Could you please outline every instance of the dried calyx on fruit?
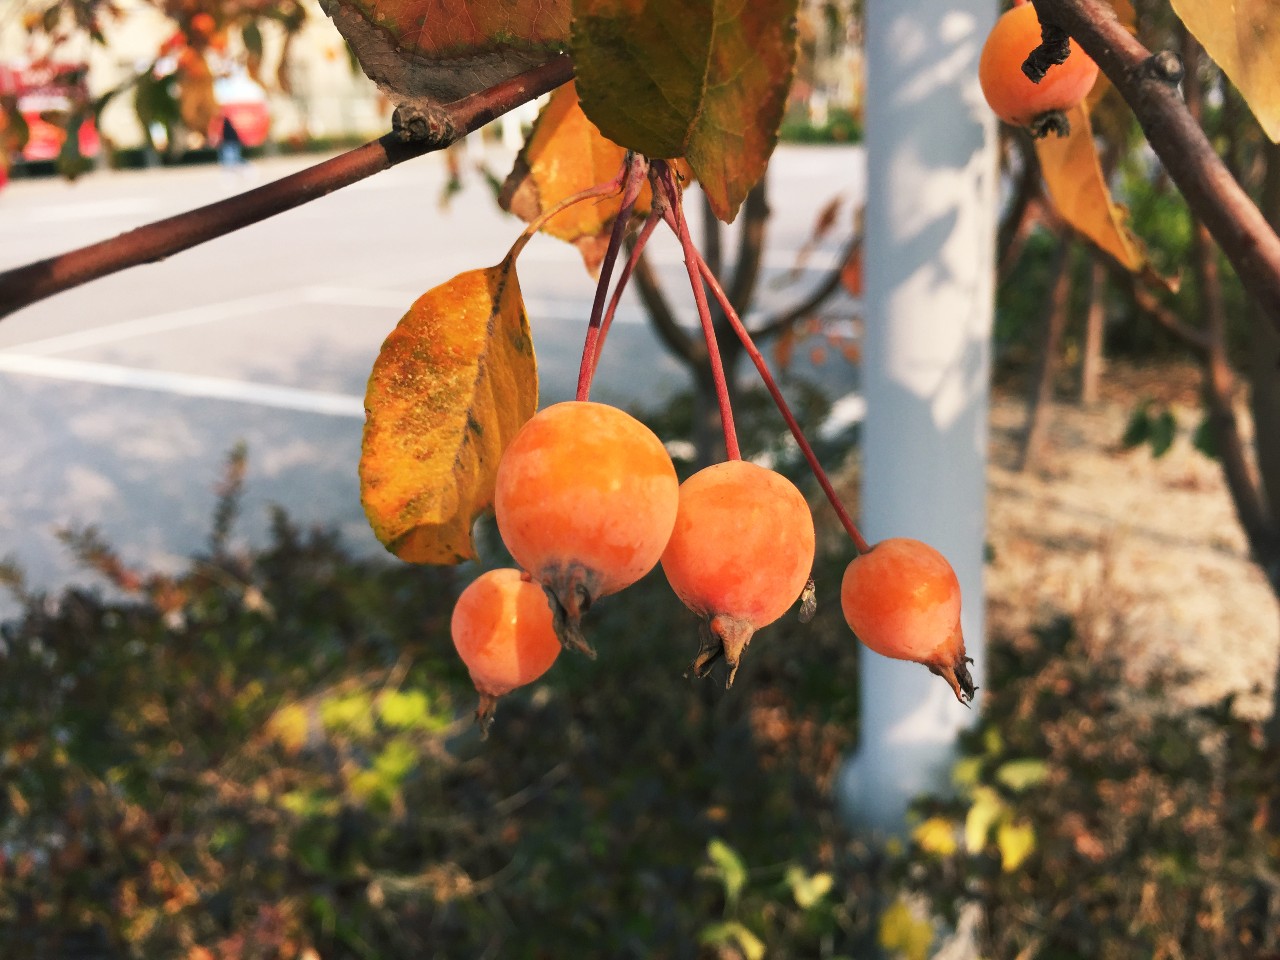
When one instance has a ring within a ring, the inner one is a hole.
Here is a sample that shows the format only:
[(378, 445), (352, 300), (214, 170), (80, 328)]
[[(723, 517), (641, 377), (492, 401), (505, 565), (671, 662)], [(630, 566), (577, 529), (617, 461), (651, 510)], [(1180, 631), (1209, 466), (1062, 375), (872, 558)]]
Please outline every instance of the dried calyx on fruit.
[(1000, 16), (986, 40), (979, 61), (979, 79), (986, 100), (998, 117), (1010, 125), (1028, 127), (1035, 136), (1045, 136), (1049, 131), (1064, 135), (1069, 131), (1064, 112), (1078, 105), (1092, 89), (1098, 74), (1098, 67), (1077, 45), (1069, 42), (1067, 57), (1063, 62), (1053, 65), (1037, 83), (1024, 74), (1022, 67), (1029, 54), (1041, 44), (1041, 26), (1034, 7), (1025, 0), (1018, 0), (1013, 7)]
[(705, 468), (691, 476), (679, 487), (679, 508), (672, 534), (661, 559), (663, 570), (676, 595), (700, 618), (701, 647), (690, 668), (697, 677), (704, 677), (722, 655), (729, 669), (725, 686), (732, 685), (741, 657), (756, 630), (777, 620), (797, 601), (808, 582), (814, 559), (815, 531), (808, 503), (794, 484), (776, 472), (743, 460), (731, 460)]
[(948, 682), (960, 703), (970, 703), (976, 690), (967, 665), (973, 661), (966, 656), (960, 621), (961, 599), (958, 579), (948, 561), (934, 548), (916, 539), (892, 538), (879, 542), (849, 563), (843, 578), (840, 597), (844, 616), (857, 638), (873, 651), (887, 657), (921, 663)]
[(613, 406), (586, 401), (569, 401), (544, 408), (521, 428), (501, 458), (496, 477), (495, 506), (499, 534), (514, 558), (546, 591), (553, 605), (556, 632), (565, 646), (594, 656), (581, 631), (580, 619), (597, 599), (615, 593), (638, 580), (656, 566), (674, 525), (679, 494), (676, 474), (669, 454), (658, 437), (641, 422)]
[(548, 670), (558, 656), (561, 646), (553, 628), (551, 611), (542, 590), (518, 570), (503, 567), (484, 573), (465, 588), (456, 602), (451, 619), (451, 632), (454, 645), (467, 668), (480, 698), (475, 717), (486, 735), (498, 698), (535, 680)]

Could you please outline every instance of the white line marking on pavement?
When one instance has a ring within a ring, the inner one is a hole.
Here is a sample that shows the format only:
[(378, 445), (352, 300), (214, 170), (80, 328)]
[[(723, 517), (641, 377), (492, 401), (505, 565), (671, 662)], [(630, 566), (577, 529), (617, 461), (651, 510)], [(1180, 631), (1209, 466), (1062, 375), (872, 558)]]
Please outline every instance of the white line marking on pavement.
[(146, 335), (208, 323), (243, 315), (292, 305), (302, 302), (304, 298), (300, 291), (294, 290), (259, 295), (116, 323), (18, 345), (22, 353), (32, 355), (50, 355), (104, 344), (131, 337)]
[(364, 418), (363, 397), (254, 383), (214, 377), (134, 368), (117, 365), (14, 353), (0, 352), (0, 371), (17, 374), (119, 387), (160, 391), (179, 395), (245, 403), (325, 415), (358, 418)]

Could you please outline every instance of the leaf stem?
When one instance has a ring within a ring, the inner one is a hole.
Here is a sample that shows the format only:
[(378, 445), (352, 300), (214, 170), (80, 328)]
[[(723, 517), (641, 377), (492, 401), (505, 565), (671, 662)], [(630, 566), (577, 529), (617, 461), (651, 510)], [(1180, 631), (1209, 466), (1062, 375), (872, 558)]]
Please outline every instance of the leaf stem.
[(727, 318), (757, 370), (810, 467), (859, 554), (865, 553), (871, 548), (845, 508), (802, 430), (748, 331), (709, 267), (698, 255), (697, 264), (702, 277), (719, 303)]
[(591, 384), (598, 361), (601, 329), (609, 283), (637, 199), (645, 181), (648, 165), (646, 160), (638, 154), (627, 152), (622, 173), (622, 203), (614, 222), (606, 252), (602, 261), (581, 360), (576, 395), (578, 401), (588, 401)]
[(639, 260), (655, 228), (662, 219), (661, 211), (657, 207), (657, 198), (655, 197), (655, 206), (643, 225), (620, 275), (602, 320), (593, 360), (593, 376), (622, 295)]
[(699, 266), (705, 267), (705, 263), (693, 243), (683, 211), (680, 189), (668, 164), (656, 159), (653, 163), (655, 178), (655, 195), (659, 185), (667, 201), (663, 216), (680, 241), (706, 343), (713, 381), (719, 405), (727, 456), (731, 460), (741, 460), (741, 455), (736, 434), (728, 388), (714, 327)]
[(595, 185), (561, 200), (530, 222), (513, 244), (506, 259), (513, 259), (519, 255), (532, 237), (546, 225), (550, 220), (570, 207), (587, 200), (603, 197), (616, 192), (623, 187), (627, 169), (624, 165), (612, 180)]

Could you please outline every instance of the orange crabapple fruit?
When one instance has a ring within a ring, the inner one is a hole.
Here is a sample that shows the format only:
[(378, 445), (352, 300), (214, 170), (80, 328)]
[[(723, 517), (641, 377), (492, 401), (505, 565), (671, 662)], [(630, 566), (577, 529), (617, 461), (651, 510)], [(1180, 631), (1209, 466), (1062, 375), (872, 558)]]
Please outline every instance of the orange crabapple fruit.
[(595, 655), (581, 633), (580, 619), (595, 601), (631, 585), (656, 566), (675, 522), (678, 500), (678, 482), (671, 457), (658, 437), (643, 423), (613, 406), (587, 401), (569, 401), (546, 407), (531, 418), (515, 436), (501, 458), (496, 476), (495, 511), (500, 534), (511, 555), (551, 597), (557, 634), (565, 646)]
[(660, 560), (665, 574), (675, 593), (700, 619), (701, 646), (689, 670), (703, 678), (722, 655), (729, 669), (726, 686), (732, 685), (741, 657), (755, 631), (777, 620), (797, 601), (809, 580), (815, 556), (815, 532), (811, 513), (803, 495), (789, 480), (774, 471), (744, 460), (731, 460), (705, 468), (686, 479), (679, 488), (679, 508), (672, 534)]
[(1022, 66), (1027, 57), (1041, 42), (1041, 28), (1035, 9), (1031, 3), (1021, 0), (1000, 16), (986, 40), (979, 59), (979, 81), (987, 102), (1000, 119), (1011, 125), (1029, 127), (1037, 134), (1050, 128), (1041, 118), (1060, 113), (1079, 104), (1094, 86), (1098, 72), (1096, 64), (1071, 40), (1069, 55), (1063, 63), (1052, 66), (1037, 84), (1023, 73)]
[(451, 620), (451, 634), (457, 652), (467, 667), (480, 699), (476, 713), (477, 721), (487, 734), (498, 698), (541, 677), (558, 657), (561, 645), (553, 627), (551, 610), (543, 590), (514, 568), (499, 568), (482, 574), (462, 591), (454, 607)]
[(966, 664), (973, 662), (966, 656), (960, 623), (961, 601), (959, 582), (950, 564), (934, 547), (910, 538), (889, 538), (878, 543), (849, 563), (842, 580), (841, 603), (844, 616), (857, 638), (873, 651), (887, 657), (921, 663), (948, 682), (960, 703), (969, 703), (976, 690)]

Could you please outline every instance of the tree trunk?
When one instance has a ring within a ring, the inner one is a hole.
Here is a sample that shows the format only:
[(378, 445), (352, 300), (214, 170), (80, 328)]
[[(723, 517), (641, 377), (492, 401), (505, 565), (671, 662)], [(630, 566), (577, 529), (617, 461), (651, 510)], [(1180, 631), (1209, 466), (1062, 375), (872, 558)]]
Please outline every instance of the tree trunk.
[(1105, 309), (1106, 279), (1106, 266), (1099, 255), (1091, 257), (1090, 276), (1090, 299), (1086, 315), (1085, 332), (1081, 364), (1080, 403), (1085, 406), (1091, 406), (1097, 403), (1099, 395), (1099, 384), (1105, 361), (1104, 352), (1106, 314)]
[(1040, 457), (1053, 398), (1062, 338), (1069, 315), (1073, 254), (1076, 244), (1074, 236), (1065, 233), (1061, 238), (1052, 273), (1053, 279), (1036, 375), (1032, 382), (1028, 405), (1028, 417), (1017, 467), (1021, 471), (1029, 469)]
[[(1255, 446), (1264, 502), (1270, 521), (1272, 540), (1270, 555), (1257, 557), (1276, 596), (1280, 599), (1280, 529), (1280, 335), (1261, 307), (1253, 303), (1251, 358), (1249, 373), (1252, 417), (1254, 421)], [(1267, 165), (1260, 206), (1263, 213), (1274, 228), (1280, 229), (1280, 145), (1267, 143), (1264, 148)], [(1280, 748), (1280, 662), (1278, 660), (1272, 698), (1272, 714), (1266, 730), (1268, 741), (1274, 748)]]

